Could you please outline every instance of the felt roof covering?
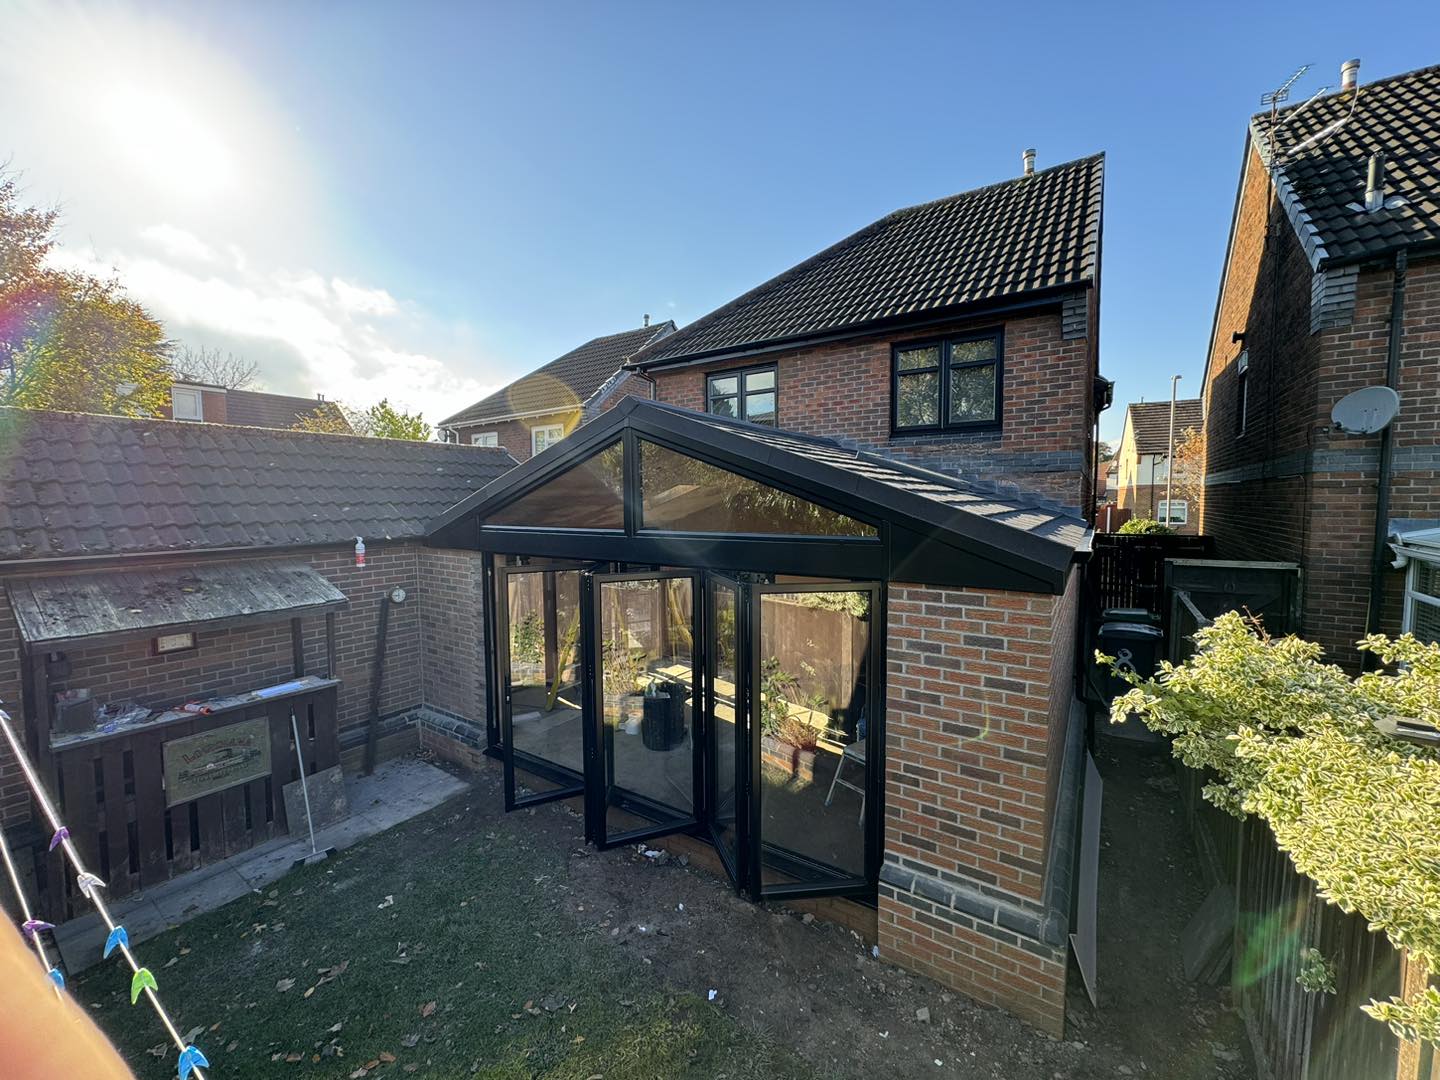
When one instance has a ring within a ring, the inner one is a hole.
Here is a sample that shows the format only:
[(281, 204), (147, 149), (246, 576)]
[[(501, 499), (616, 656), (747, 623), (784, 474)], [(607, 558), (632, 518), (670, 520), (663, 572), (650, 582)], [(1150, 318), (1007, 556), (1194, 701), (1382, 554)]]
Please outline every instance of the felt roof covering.
[(357, 536), (376, 539), (414, 539), (423, 535), (426, 521), (510, 469), (515, 461), (502, 449), (233, 426), (0, 408), (0, 561), (343, 543)]
[(128, 569), (94, 573), (12, 578), (5, 585), (22, 639), (31, 646), (75, 645), (104, 638), (150, 636), (172, 629), (204, 629), (281, 619), (347, 606), (347, 597), (332, 583), (308, 565), (253, 561), (238, 563), (209, 563), (187, 568)]
[[(881, 578), (907, 582), (1056, 592), (1062, 589), (1071, 563), (1090, 549), (1088, 523), (1045, 499), (1005, 485), (957, 479), (825, 439), (758, 426), (633, 397), (440, 515), (430, 526), (426, 541), (435, 545), (520, 554), (667, 564), (707, 568)], [(569, 528), (525, 527), (499, 512), (616, 445), (618, 439), (625, 447), (626, 500), (639, 507), (639, 461), (634, 459), (636, 441), (651, 442), (876, 527), (865, 536), (672, 533), (642, 527), (636, 511), (626, 511), (624, 528), (595, 528), (581, 521)]]
[(975, 304), (1092, 286), (1099, 275), (1104, 156), (1098, 154), (995, 184), (895, 211), (641, 351), (630, 366), (648, 368), (782, 343), (957, 313)]

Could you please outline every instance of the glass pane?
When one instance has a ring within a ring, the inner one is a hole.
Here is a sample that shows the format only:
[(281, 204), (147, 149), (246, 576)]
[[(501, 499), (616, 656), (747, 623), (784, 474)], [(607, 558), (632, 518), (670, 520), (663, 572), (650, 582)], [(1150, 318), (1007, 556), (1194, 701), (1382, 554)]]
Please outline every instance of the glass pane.
[(623, 445), (618, 441), (493, 513), (486, 520), (486, 525), (509, 526), (602, 529), (623, 530)]
[(951, 363), (955, 364), (996, 359), (996, 341), (993, 337), (973, 341), (955, 342), (951, 343)]
[(694, 728), (691, 702), (693, 642), (692, 638), (693, 582), (688, 578), (600, 582), (599, 604), (606, 811), (605, 829), (608, 839), (653, 824), (694, 817)]
[(670, 531), (875, 537), (874, 527), (769, 486), (644, 440), (639, 443), (643, 528)]
[(752, 392), (762, 390), (773, 390), (775, 386), (775, 371), (771, 369), (760, 371), (750, 372), (745, 376), (746, 392)]
[(733, 418), (737, 416), (737, 397), (712, 397), (710, 401), (709, 412), (715, 415)]
[(1431, 604), (1420, 600), (1414, 600), (1412, 612), (1412, 631), (1417, 639), (1429, 642), (1440, 642), (1440, 605)]
[(710, 382), (710, 391), (713, 396), (719, 395), (732, 396), (738, 393), (739, 376), (725, 376), (723, 377), (711, 377)]
[(726, 855), (733, 873), (740, 857), (736, 822), (738, 806), (737, 782), (740, 730), (737, 714), (737, 659), (739, 651), (739, 627), (737, 623), (737, 595), (734, 586), (711, 582), (711, 613), (710, 715), (712, 786), (711, 826), (718, 844)]
[(950, 421), (957, 423), (994, 420), (995, 416), (995, 384), (996, 368), (992, 363), (978, 366), (952, 369), (950, 373), (950, 400), (949, 413)]
[[(514, 750), (573, 771), (577, 776), (583, 772), (580, 671), (580, 647), (579, 574), (578, 570), (521, 572), (506, 575), (511, 729)], [(540, 790), (549, 785), (527, 782), (527, 786)]]
[(900, 375), (897, 381), (897, 427), (916, 427), (935, 426), (939, 424), (939, 374), (932, 372), (918, 375)]
[(864, 876), (868, 720), (866, 714), (870, 620), (868, 591), (765, 593), (761, 599), (761, 670), (757, 717), (760, 740), (760, 821), (762, 884), (825, 883)]
[(1421, 559), (1414, 560), (1415, 574), (1413, 591), (1440, 599), (1440, 563), (1427, 562)]
[(753, 423), (771, 425), (775, 423), (776, 400), (774, 392), (750, 393), (746, 399), (746, 419)]
[(897, 351), (897, 366), (900, 371), (938, 367), (940, 362), (940, 349), (938, 345), (932, 345)]

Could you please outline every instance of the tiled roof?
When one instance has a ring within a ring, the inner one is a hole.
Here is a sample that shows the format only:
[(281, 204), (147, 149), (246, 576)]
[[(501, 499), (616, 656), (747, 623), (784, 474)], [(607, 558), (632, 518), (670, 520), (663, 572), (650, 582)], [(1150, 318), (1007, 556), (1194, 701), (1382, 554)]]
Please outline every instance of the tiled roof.
[(0, 408), (0, 559), (51, 558), (210, 549), (339, 543), (358, 535), (379, 540), (422, 537), (428, 520), (506, 472), (515, 463), (504, 450), (206, 424)]
[[(1268, 112), (1252, 118), (1251, 131), (1257, 150), (1277, 180), (1277, 192), (1316, 269), (1371, 258), (1405, 246), (1440, 243), (1440, 71), (1439, 65), (1359, 86), (1358, 93), (1345, 91), (1280, 111), (1273, 135)], [(1370, 213), (1354, 210), (1350, 204), (1364, 204), (1369, 158), (1374, 151), (1386, 152), (1386, 194), (1403, 198), (1403, 205)], [(1339, 127), (1308, 146), (1302, 145), (1343, 119)]]
[(335, 405), (317, 399), (243, 390), (228, 390), (226, 396), (226, 424), (277, 429), (291, 429), (298, 422), (322, 410), (335, 411)]
[(896, 211), (649, 347), (631, 363), (646, 366), (935, 314), (983, 301), (1093, 283), (1098, 271), (1104, 158), (1098, 154), (1019, 178)]
[[(1168, 454), (1170, 426), (1170, 401), (1131, 403), (1127, 411), (1127, 423), (1133, 430), (1137, 454)], [(1203, 430), (1203, 406), (1200, 399), (1184, 399), (1175, 401), (1175, 436), (1178, 443), (1187, 429)]]
[(668, 321), (592, 339), (463, 410), (439, 422), (442, 428), (552, 410), (558, 411), (581, 406), (605, 384), (642, 346), (674, 332), (675, 323)]

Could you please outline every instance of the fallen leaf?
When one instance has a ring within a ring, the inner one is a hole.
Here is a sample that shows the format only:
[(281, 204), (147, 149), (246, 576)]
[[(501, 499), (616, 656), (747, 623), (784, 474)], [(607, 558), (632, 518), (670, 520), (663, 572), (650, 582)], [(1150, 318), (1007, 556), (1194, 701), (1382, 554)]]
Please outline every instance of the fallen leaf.
[(226, 1052), (232, 1052), (236, 1050), (239, 1044), (237, 1039), (228, 1044), (226, 1048)]
[(188, 947), (181, 947), (179, 950), (179, 955), (182, 956), (188, 955), (192, 950)]
[(311, 986), (304, 991), (303, 997), (307, 999), (313, 995), (316, 989), (316, 986)]
[(395, 1055), (387, 1051), (381, 1051), (379, 1054), (379, 1061), (383, 1063), (392, 1063), (397, 1060)]
[(585, 1037), (582, 1035), (577, 1035), (573, 1041), (573, 1043), (577, 1045), (585, 1041)]
[(365, 1063), (364, 1069), (368, 1070), (376, 1068), (380, 1063), (379, 1059), (373, 1059)]
[(297, 1051), (286, 1053), (284, 1060), (289, 1063), (293, 1063), (302, 1061), (304, 1057), (303, 1053)]
[(328, 1033), (338, 1033), (343, 1028), (343, 1020), (342, 1022), (338, 1022), (328, 1029)]
[(147, 1049), (147, 1053), (158, 1058), (166, 1055), (169, 1049), (169, 1043), (162, 1042)]
[(167, 969), (171, 967), (178, 962), (178, 956), (170, 958), (163, 966), (163, 967)]
[(413, 1048), (417, 1045), (420, 1038), (418, 1034), (408, 1034), (402, 1038), (401, 1043), (404, 1048)]
[(380, 909), (384, 909), (393, 906), (395, 901), (393, 895), (386, 895), (382, 901), (376, 906)]
[(295, 984), (295, 979), (291, 978), (285, 978), (277, 981), (276, 986), (276, 990), (280, 992), (285, 992), (291, 989)]
[(439, 1003), (435, 1001), (430, 1001), (421, 1006), (420, 1013), (422, 1016), (427, 1018), (434, 1014)]

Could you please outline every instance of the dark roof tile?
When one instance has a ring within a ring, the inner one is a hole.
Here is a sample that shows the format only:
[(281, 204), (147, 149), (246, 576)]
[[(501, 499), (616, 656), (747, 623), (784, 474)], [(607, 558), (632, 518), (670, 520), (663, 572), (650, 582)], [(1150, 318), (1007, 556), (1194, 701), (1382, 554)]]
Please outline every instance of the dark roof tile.
[[(1133, 429), (1137, 455), (1168, 453), (1170, 424), (1170, 401), (1131, 403), (1127, 410), (1127, 424)], [(1175, 433), (1177, 444), (1187, 429), (1204, 430), (1203, 405), (1199, 399), (1183, 399), (1175, 401)]]

